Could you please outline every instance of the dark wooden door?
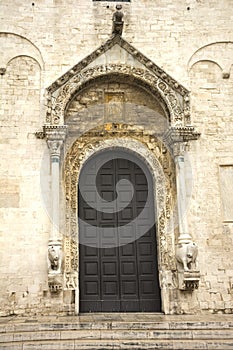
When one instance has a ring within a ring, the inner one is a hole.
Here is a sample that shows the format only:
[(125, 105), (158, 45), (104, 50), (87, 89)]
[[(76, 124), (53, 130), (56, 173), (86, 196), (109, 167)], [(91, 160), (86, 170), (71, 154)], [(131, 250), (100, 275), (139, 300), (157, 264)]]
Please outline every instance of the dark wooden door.
[[(83, 220), (85, 226), (80, 226), (82, 231), (79, 235), (85, 234), (87, 238), (84, 244), (80, 244), (80, 312), (157, 312), (161, 311), (160, 291), (158, 278), (156, 234), (154, 225), (140, 237), (136, 236), (136, 225), (143, 225), (143, 220), (136, 221), (144, 207), (149, 194), (154, 193), (151, 187), (148, 192), (148, 181), (139, 163), (122, 157), (107, 161), (95, 175), (95, 167), (91, 167), (87, 172), (82, 171), (80, 176), (85, 176), (84, 187), (89, 203), (86, 202), (79, 190), (79, 219)], [(96, 176), (96, 184), (99, 195), (105, 200), (117, 206), (115, 199), (122, 194), (122, 200), (130, 201), (124, 209), (111, 212), (104, 212), (104, 208), (99, 207), (95, 209), (92, 205), (96, 197), (96, 189), (89, 185), (88, 176)], [(132, 198), (127, 193), (128, 187), (121, 189), (122, 193), (116, 193), (116, 185), (120, 179), (127, 179), (133, 184), (134, 194)], [(95, 236), (96, 227), (101, 228), (112, 228), (100, 234), (100, 230)], [(97, 240), (96, 246), (88, 242), (88, 236)], [(150, 215), (154, 215), (154, 208), (150, 208)], [(127, 223), (130, 229), (123, 230)]]

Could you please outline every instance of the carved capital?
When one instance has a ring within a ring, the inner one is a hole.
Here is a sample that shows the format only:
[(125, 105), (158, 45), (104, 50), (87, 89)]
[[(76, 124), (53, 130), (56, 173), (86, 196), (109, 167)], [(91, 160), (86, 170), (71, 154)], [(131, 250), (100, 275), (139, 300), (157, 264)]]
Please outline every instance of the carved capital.
[(180, 161), (184, 161), (184, 158), (183, 158), (188, 146), (186, 142), (176, 142), (172, 144), (172, 149), (173, 155), (178, 162)]
[(61, 140), (47, 140), (47, 144), (50, 151), (51, 157), (52, 158), (59, 158), (60, 156), (61, 150), (63, 143), (63, 141)]
[(65, 126), (44, 126), (44, 132), (48, 147), (52, 158), (59, 158), (60, 156), (61, 149), (66, 136), (67, 131), (67, 127)]

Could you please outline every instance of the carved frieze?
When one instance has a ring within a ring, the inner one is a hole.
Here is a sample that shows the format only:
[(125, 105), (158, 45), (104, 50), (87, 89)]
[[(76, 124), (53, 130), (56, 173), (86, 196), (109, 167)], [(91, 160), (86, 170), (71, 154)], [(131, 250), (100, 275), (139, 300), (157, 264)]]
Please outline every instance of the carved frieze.
[(65, 273), (65, 278), (64, 289), (76, 290), (75, 289), (77, 288), (78, 284), (78, 273), (76, 270), (75, 272), (71, 272)]

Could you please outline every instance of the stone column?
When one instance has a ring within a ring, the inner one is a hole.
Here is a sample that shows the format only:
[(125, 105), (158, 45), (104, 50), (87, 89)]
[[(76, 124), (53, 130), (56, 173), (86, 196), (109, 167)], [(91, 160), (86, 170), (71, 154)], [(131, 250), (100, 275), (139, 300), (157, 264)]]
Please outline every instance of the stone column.
[(176, 254), (178, 277), (178, 285), (180, 290), (192, 290), (198, 288), (200, 273), (198, 268), (196, 258), (197, 260), (198, 249), (197, 245), (193, 242), (189, 230), (187, 216), (186, 180), (185, 171), (185, 160), (184, 156), (187, 143), (192, 140), (197, 140), (200, 135), (196, 132), (193, 127), (189, 126), (190, 127), (170, 127), (164, 136), (164, 140), (167, 145), (173, 152), (176, 168), (177, 199), (179, 235), (176, 250)]
[(62, 273), (61, 269), (62, 263), (62, 236), (60, 230), (60, 162), (61, 150), (65, 139), (66, 133), (66, 126), (48, 126), (44, 128), (45, 130), (45, 135), (48, 147), (50, 151), (51, 177), (51, 203), (52, 213), (51, 217), (52, 223), (52, 227), (49, 239), (48, 246), (48, 259), (49, 287), (51, 292), (59, 292), (62, 288)]
[(192, 241), (192, 237), (189, 233), (187, 218), (186, 212), (187, 208), (186, 192), (185, 169), (185, 161), (184, 157), (185, 147), (185, 143), (178, 142), (173, 144), (173, 154), (175, 159), (176, 171), (177, 198), (178, 214), (179, 233), (178, 242), (179, 244), (188, 243)]

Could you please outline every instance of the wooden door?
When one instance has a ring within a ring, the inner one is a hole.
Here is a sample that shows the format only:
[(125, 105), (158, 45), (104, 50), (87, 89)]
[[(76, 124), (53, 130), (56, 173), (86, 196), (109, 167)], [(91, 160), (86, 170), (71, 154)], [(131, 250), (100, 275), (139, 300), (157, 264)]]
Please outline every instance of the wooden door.
[[(134, 190), (134, 194), (128, 205), (118, 212), (117, 208), (111, 213), (103, 212), (103, 208), (93, 208), (91, 203), (86, 203), (79, 190), (79, 218), (88, 224), (86, 229), (82, 228), (87, 236), (93, 234), (89, 226), (101, 228), (111, 228), (111, 237), (102, 237), (96, 234), (97, 243), (95, 247), (88, 244), (80, 244), (80, 312), (157, 312), (161, 311), (160, 291), (158, 277), (157, 254), (155, 224), (139, 238), (135, 236), (135, 225), (142, 225), (137, 220), (145, 205), (149, 193), (153, 195), (153, 189), (148, 187), (147, 179), (139, 161), (135, 162), (124, 158), (122, 153), (120, 158), (112, 159), (106, 162), (96, 174), (93, 167), (88, 172), (82, 171), (80, 176), (85, 176), (84, 188), (91, 202), (95, 200), (95, 189), (88, 185), (88, 176), (96, 176), (96, 185), (99, 195), (105, 200), (116, 205), (114, 201), (120, 193), (116, 194), (116, 186), (119, 180), (126, 179), (132, 183)], [(124, 228), (127, 223), (131, 229), (124, 232)], [(128, 199), (127, 193), (124, 192), (124, 199)], [(152, 208), (150, 215), (154, 215), (154, 208)], [(113, 247), (109, 242), (114, 242)], [(85, 234), (80, 231), (79, 235)]]

